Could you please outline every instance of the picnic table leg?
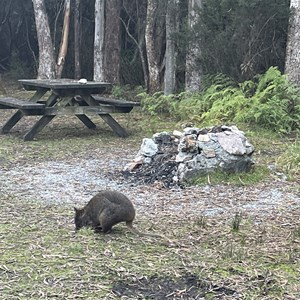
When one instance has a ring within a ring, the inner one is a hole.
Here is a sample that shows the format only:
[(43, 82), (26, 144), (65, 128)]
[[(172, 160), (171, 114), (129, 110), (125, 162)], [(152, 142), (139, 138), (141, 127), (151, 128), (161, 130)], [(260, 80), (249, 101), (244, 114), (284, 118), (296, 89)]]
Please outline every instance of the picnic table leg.
[(128, 136), (128, 134), (124, 128), (110, 115), (108, 114), (99, 114), (99, 115), (112, 129), (117, 135), (124, 138)]
[(23, 114), (19, 109), (3, 126), (1, 129), (1, 133), (8, 133), (12, 127), (14, 127), (19, 120), (23, 117)]
[(92, 120), (85, 115), (84, 114), (82, 115), (76, 115), (76, 116), (83, 124), (87, 126), (87, 128), (91, 129), (95, 129), (96, 127), (96, 126), (92, 121)]
[(29, 141), (33, 140), (34, 136), (44, 128), (55, 116), (44, 116), (38, 121), (37, 121), (30, 131), (24, 135), (23, 139), (25, 140), (23, 141)]
[[(18, 110), (17, 112), (13, 114), (10, 118), (3, 126), (0, 131), (0, 133), (8, 133), (21, 119), (24, 115), (21, 111), (22, 110)], [(47, 92), (47, 89), (39, 89), (32, 97), (29, 101), (36, 102)]]
[[(124, 128), (109, 114), (99, 114), (99, 115), (112, 129), (118, 136), (123, 137), (127, 137), (128, 135), (128, 134)], [(99, 103), (91, 96), (82, 95), (82, 97), (87, 104), (93, 106), (97, 106)]]

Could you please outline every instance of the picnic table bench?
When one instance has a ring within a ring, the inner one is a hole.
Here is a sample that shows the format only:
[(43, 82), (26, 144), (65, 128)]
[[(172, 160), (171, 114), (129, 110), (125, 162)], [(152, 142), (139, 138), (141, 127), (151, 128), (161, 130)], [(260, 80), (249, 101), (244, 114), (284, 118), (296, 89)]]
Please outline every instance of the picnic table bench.
[[(38, 132), (42, 130), (55, 116), (62, 115), (66, 116), (71, 115), (75, 115), (86, 126), (91, 129), (96, 127), (95, 123), (85, 114), (97, 114), (107, 123), (118, 136), (125, 137), (128, 135), (126, 131), (111, 115), (111, 113), (128, 113), (140, 103), (98, 96), (112, 86), (107, 83), (89, 81), (83, 84), (75, 80), (67, 79), (43, 80), (33, 79), (35, 80), (19, 80), (25, 89), (31, 91), (35, 91), (35, 94), (28, 100), (23, 100), (11, 97), (0, 98), (0, 109), (18, 109), (3, 126), (0, 133), (8, 133), (20, 119), (27, 115), (31, 115), (42, 116), (24, 136), (24, 141), (32, 140)], [(51, 92), (47, 99), (42, 98), (48, 92)]]
[(10, 97), (6, 97), (4, 98), (0, 98), (0, 108), (3, 109), (7, 109), (16, 108), (24, 110), (40, 109), (44, 109), (45, 105), (45, 104), (31, 102)]

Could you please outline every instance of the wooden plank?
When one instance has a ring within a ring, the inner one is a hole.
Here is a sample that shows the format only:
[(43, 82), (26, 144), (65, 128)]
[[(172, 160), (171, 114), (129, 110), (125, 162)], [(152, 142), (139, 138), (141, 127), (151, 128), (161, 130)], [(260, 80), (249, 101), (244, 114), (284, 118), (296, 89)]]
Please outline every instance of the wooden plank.
[(27, 109), (38, 109), (36, 108), (42, 109), (46, 106), (45, 105), (40, 103), (30, 102), (14, 98), (10, 97), (5, 97), (7, 98), (0, 98), (0, 104), (7, 107), (8, 108)]
[(138, 102), (129, 101), (117, 99), (110, 98), (97, 96), (98, 95), (93, 95), (93, 98), (100, 103), (104, 104), (108, 104), (116, 106), (125, 107), (129, 107), (140, 106), (140, 103)]
[(98, 114), (119, 113), (127, 113), (132, 109), (124, 108), (119, 108), (112, 106), (105, 106), (100, 105), (96, 106), (72, 106), (62, 107), (58, 106), (52, 107), (46, 107), (44, 110), (43, 115), (74, 115), (93, 114)]

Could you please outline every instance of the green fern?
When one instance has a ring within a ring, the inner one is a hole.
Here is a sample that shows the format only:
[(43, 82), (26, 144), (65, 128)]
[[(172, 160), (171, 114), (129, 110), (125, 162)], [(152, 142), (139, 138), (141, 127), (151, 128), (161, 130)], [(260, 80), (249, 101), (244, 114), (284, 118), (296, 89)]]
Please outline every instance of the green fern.
[(267, 128), (280, 133), (289, 133), (295, 130), (300, 130), (300, 92), (298, 88), (289, 83), (285, 75), (282, 75), (276, 67), (272, 67), (264, 74), (256, 76), (253, 80), (249, 80), (239, 84), (235, 83), (229, 78), (221, 74), (214, 76), (209, 76), (205, 78), (203, 88), (200, 93), (191, 93), (185, 92), (178, 95), (171, 95), (165, 96), (162, 92), (156, 93), (152, 96), (145, 93), (141, 94), (142, 99), (142, 105), (145, 111), (151, 114), (165, 114), (177, 120), (195, 120), (203, 125), (204, 124), (239, 123), (256, 124), (264, 128)]

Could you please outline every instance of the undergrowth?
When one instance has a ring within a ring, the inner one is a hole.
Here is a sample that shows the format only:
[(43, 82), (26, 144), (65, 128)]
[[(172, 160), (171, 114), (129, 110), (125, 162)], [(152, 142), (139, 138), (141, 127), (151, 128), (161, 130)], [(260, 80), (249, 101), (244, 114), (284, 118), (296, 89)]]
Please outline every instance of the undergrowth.
[(277, 68), (271, 67), (265, 74), (259, 75), (250, 80), (240, 83), (235, 82), (223, 75), (219, 75), (207, 78), (201, 92), (192, 94), (185, 92), (178, 95), (170, 95), (166, 96), (160, 92), (153, 95), (149, 95), (145, 93), (140, 94), (144, 110), (153, 115), (158, 114), (165, 114), (171, 116), (177, 120), (186, 120), (193, 121), (197, 124), (208, 124), (215, 125), (227, 123), (241, 123), (258, 125), (278, 133), (289, 133), (300, 130), (300, 93), (299, 89), (289, 83), (285, 75), (282, 75)]

